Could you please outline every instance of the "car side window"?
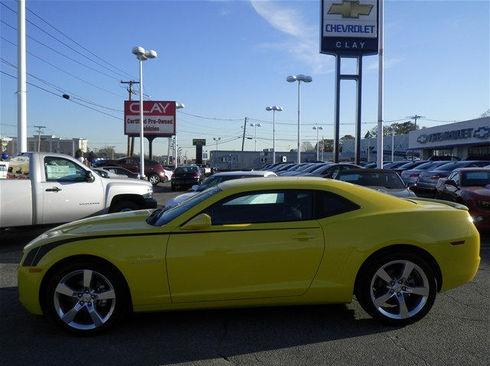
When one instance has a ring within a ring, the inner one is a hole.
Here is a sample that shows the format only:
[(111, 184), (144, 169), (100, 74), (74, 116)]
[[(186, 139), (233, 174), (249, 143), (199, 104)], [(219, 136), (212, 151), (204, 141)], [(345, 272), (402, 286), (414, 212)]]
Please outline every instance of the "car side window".
[(454, 173), (454, 175), (452, 179), (459, 187), (460, 183), (460, 174), (461, 173), (458, 172)]
[(44, 164), (46, 179), (46, 181), (71, 182), (81, 182), (86, 180), (86, 170), (82, 168), (77, 164), (69, 160), (63, 158), (53, 157), (44, 157)]
[(330, 192), (322, 191), (316, 191), (315, 203), (316, 209), (316, 218), (325, 218), (356, 210), (360, 208), (360, 206), (349, 200), (339, 195)]
[(310, 220), (314, 218), (314, 192), (305, 190), (276, 190), (272, 191), (249, 192), (236, 195), (226, 198), (207, 209), (205, 212), (211, 216), (213, 225), (257, 223), (281, 222)]

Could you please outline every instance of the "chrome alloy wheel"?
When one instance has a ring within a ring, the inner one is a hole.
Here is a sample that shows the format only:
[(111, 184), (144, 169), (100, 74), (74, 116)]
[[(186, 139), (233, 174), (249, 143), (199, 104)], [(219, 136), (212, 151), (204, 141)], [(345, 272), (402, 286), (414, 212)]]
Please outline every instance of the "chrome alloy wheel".
[(408, 319), (418, 314), (427, 302), (430, 292), (430, 287), (428, 278), (423, 269), (416, 264), (408, 260), (396, 260), (387, 263), (377, 270), (371, 280), (370, 292), (371, 300), (378, 312), (387, 317), (393, 319)]
[(149, 182), (153, 185), (155, 185), (159, 183), (160, 181), (159, 177), (156, 175), (150, 175), (148, 179), (149, 179)]
[(65, 275), (58, 283), (54, 292), (54, 306), (57, 316), (70, 327), (79, 330), (86, 330), (95, 329), (106, 323), (111, 317), (114, 311), (116, 302), (116, 294), (113, 286), (109, 280), (103, 275), (96, 271), (87, 269), (73, 271)]

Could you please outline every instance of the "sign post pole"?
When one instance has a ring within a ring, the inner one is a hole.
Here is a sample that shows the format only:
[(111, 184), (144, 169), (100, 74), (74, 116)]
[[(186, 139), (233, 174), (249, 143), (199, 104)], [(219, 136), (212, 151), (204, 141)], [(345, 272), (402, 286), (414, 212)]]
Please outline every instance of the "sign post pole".
[(383, 92), (384, 86), (384, 38), (383, 34), (384, 12), (383, 5), (384, 7), (384, 0), (379, 0), (379, 22), (378, 26), (379, 42), (379, 63), (378, 70), (379, 68), (378, 85), (378, 112), (377, 135), (377, 166), (378, 170), (383, 168), (383, 145), (384, 147), (383, 138), (383, 100), (384, 96)]
[(141, 179), (145, 179), (144, 160), (144, 118), (143, 85), (143, 61), (139, 59), (139, 82), (140, 86), (139, 90), (140, 94), (140, 103), (139, 107), (140, 121), (140, 175)]
[[(367, 55), (374, 55), (378, 53), (379, 44), (378, 39), (379, 29), (378, 14), (379, 0), (321, 0), (321, 9), (320, 53), (330, 54), (336, 57), (335, 107), (334, 114), (334, 162), (338, 163), (340, 146), (339, 141), (340, 119), (340, 89), (342, 80), (353, 80), (357, 82), (355, 139), (355, 163), (360, 164), (361, 153), (362, 83), (362, 56)], [(344, 58), (357, 58), (357, 74), (341, 74), (341, 63)]]

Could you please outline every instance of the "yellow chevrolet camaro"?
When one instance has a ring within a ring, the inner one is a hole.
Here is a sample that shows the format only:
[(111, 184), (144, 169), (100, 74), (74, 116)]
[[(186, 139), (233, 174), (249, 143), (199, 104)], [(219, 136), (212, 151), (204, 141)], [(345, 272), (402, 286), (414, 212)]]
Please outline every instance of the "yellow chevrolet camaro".
[(403, 325), (421, 319), (432, 306), (437, 292), (453, 288), (473, 280), (479, 265), (479, 236), (465, 206), (436, 200), (401, 199), (348, 183), (317, 178), (256, 178), (227, 182), (202, 192), (168, 210), (138, 211), (107, 215), (81, 220), (55, 228), (38, 237), (25, 247), (18, 273), (20, 301), (31, 313), (47, 315), (67, 330), (82, 333), (96, 333), (111, 326), (128, 312), (276, 305), (350, 303), (355, 295), (364, 309), (374, 317), (392, 325)]

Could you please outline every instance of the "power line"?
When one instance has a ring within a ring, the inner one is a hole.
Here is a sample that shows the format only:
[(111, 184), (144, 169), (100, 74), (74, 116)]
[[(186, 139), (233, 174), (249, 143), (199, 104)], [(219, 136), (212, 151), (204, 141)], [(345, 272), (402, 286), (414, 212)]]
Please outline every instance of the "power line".
[[(125, 76), (130, 75), (123, 71), (101, 58), (91, 51), (79, 43), (51, 24), (36, 13), (28, 8), (27, 9), (28, 11), (55, 30), (83, 49), (111, 66), (113, 68), (110, 68), (96, 61), (84, 54), (74, 48), (65, 42), (56, 37), (49, 32), (45, 30), (27, 18), (26, 21), (50, 37), (62, 44), (76, 53), (96, 64), (116, 74)], [(0, 3), (2, 5), (11, 11), (17, 13), (16, 11), (5, 4), (4, 3)], [(113, 69), (120, 70), (118, 71), (114, 71)]]
[[(29, 72), (26, 74), (43, 83), (48, 85), (57, 90), (63, 93), (69, 94), (70, 99), (73, 98), (81, 101), (85, 103), (105, 109), (118, 112), (123, 112), (123, 110), (105, 106), (84, 98), (76, 94), (71, 92), (64, 88), (58, 86), (46, 80), (36, 76)], [(17, 69), (17, 66), (4, 59), (0, 57), (0, 60), (6, 64), (16, 69)]]
[[(64, 98), (63, 95), (60, 95), (54, 92), (40, 86), (31, 82), (27, 82), (27, 84), (39, 89), (48, 93), (67, 100), (71, 102), (84, 107), (105, 115), (118, 120), (121, 120), (121, 118), (92, 107), (80, 102), (75, 101), (75, 100)], [(1, 70), (0, 69), (0, 73), (1, 73), (12, 78), (17, 79), (17, 77)]]
[[(29, 35), (27, 35), (28, 38), (41, 45), (47, 48), (53, 52), (70, 60), (84, 67), (96, 72), (109, 78), (111, 78), (119, 81), (119, 78), (118, 78), (103, 71), (97, 69), (84, 63), (77, 60), (63, 53), (48, 45)], [(0, 20), (1, 23), (16, 31), (17, 31), (17, 28), (13, 26), (2, 20)]]
[[(115, 96), (120, 97), (123, 95), (119, 94), (118, 94), (110, 90), (97, 85), (78, 76), (71, 73), (52, 63), (30, 51), (27, 51), (28, 54), (32, 56), (49, 65), (57, 70), (66, 74), (84, 83), (100, 90), (106, 92)], [(6, 42), (15, 47), (17, 47), (17, 44), (7, 39), (2, 36), (0, 36), (1, 39)]]

